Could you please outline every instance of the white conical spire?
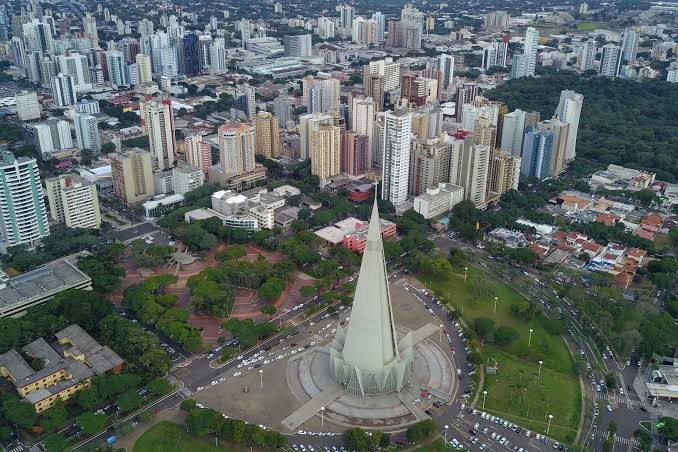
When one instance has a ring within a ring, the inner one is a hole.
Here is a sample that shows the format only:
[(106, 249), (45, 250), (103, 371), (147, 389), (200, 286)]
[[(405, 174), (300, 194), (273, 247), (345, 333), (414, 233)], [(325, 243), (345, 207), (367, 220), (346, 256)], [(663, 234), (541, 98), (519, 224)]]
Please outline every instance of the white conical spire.
[(376, 370), (382, 368), (397, 356), (396, 338), (390, 302), (390, 296), (381, 233), (380, 221), (377, 203), (375, 199), (369, 226), (366, 245), (363, 256), (355, 292), (351, 317), (348, 327), (344, 347), (344, 359), (346, 363), (351, 364), (364, 370)]
[(377, 203), (375, 199), (367, 236), (367, 241), (363, 256), (355, 292), (350, 321), (347, 327), (338, 329), (330, 349), (330, 367), (334, 378), (344, 386), (348, 392), (357, 395), (368, 395), (400, 390), (409, 381), (412, 360), (411, 345), (411, 338), (408, 334), (403, 342), (398, 343), (390, 300), (390, 295), (381, 232), (381, 227)]

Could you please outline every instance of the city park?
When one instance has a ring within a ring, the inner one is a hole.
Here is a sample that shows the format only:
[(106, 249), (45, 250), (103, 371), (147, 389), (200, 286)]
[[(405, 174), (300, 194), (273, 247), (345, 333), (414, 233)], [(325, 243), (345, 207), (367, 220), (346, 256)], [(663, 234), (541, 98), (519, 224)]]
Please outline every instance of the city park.
[(459, 316), (465, 325), (466, 337), (473, 338), (469, 360), (483, 365), (489, 370), (482, 379), (479, 373), (473, 376), (478, 386), (475, 396), (476, 408), (501, 417), (531, 430), (548, 434), (559, 441), (570, 443), (574, 442), (579, 425), (582, 401), (577, 365), (562, 336), (562, 322), (546, 318), (537, 307), (533, 305), (514, 289), (468, 263), (461, 263), (441, 275), (419, 274), (419, 281), (430, 289)]

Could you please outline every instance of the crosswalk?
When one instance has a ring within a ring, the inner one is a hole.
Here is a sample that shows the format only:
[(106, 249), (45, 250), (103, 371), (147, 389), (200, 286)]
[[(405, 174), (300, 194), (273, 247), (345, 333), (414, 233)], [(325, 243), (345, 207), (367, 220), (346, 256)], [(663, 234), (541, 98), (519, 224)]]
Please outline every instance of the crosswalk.
[(21, 452), (25, 450), (26, 450), (23, 446), (19, 445), (16, 446), (10, 449), (6, 449), (6, 452)]
[(595, 399), (607, 401), (611, 405), (625, 404), (633, 406), (640, 406), (642, 405), (640, 401), (624, 397), (615, 396), (613, 395), (607, 396), (602, 393), (595, 393)]
[[(627, 438), (615, 435), (614, 439), (616, 444), (617, 443), (624, 445), (630, 445), (634, 447), (638, 447), (639, 443), (635, 439), (631, 438)], [(603, 441), (607, 439), (610, 433), (604, 430), (600, 430), (596, 432), (595, 436)]]

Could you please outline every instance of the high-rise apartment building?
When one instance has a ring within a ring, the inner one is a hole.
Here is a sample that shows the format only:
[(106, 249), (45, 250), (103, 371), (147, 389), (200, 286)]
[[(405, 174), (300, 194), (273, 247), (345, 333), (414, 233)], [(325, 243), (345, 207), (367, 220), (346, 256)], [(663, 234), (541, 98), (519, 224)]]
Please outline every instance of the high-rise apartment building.
[(505, 114), (503, 118), (503, 122), (501, 142), (501, 149), (515, 156), (520, 157), (522, 152), (523, 139), (525, 128), (525, 112), (519, 109), (517, 109), (512, 112)]
[(537, 51), (539, 42), (539, 31), (533, 27), (528, 27), (526, 31), (524, 42), (524, 46), (522, 54), (514, 54), (511, 78), (532, 77), (535, 75), (537, 55)]
[(203, 141), (202, 135), (198, 134), (192, 134), (185, 138), (184, 143), (184, 151), (186, 162), (189, 166), (200, 168), (205, 176), (208, 172), (212, 164), (211, 146), (207, 142)]
[(453, 85), (454, 73), (454, 66), (455, 60), (453, 55), (447, 54), (442, 54), (438, 56), (438, 69), (441, 74), (442, 89), (448, 89), (449, 85)]
[(300, 58), (312, 56), (312, 34), (304, 34), (302, 35), (285, 35), (283, 38), (284, 52), (284, 56), (289, 57), (295, 57)]
[(342, 135), (341, 156), (341, 171), (351, 175), (358, 176), (364, 174), (371, 166), (371, 162), (369, 159), (369, 145), (370, 141), (368, 136), (359, 134), (355, 132), (347, 132)]
[(259, 111), (255, 117), (253, 123), (255, 130), (255, 145), (256, 153), (262, 155), (268, 159), (277, 158), (280, 153), (280, 135), (278, 119), (269, 112)]
[(621, 49), (622, 49), (622, 58), (624, 61), (631, 62), (635, 61), (637, 57), (639, 42), (639, 36), (637, 32), (631, 29), (626, 29), (623, 34)]
[(139, 84), (148, 83), (152, 81), (152, 73), (151, 58), (148, 56), (140, 53), (136, 55), (135, 60), (137, 68), (138, 78)]
[(98, 130), (97, 119), (91, 115), (77, 113), (74, 118), (74, 123), (76, 135), (76, 140), (78, 147), (82, 150), (90, 151), (93, 155), (99, 155), (101, 151), (101, 144), (100, 135)]
[(45, 179), (45, 189), (52, 219), (58, 223), (65, 223), (66, 227), (71, 228), (98, 229), (101, 225), (101, 219), (96, 184), (86, 180), (77, 175), (70, 174), (52, 178)]
[(328, 123), (326, 124), (320, 124), (317, 129), (312, 131), (310, 156), (311, 162), (311, 174), (317, 175), (322, 181), (341, 173), (341, 128)]
[[(387, 57), (382, 60), (371, 61), (363, 67), (363, 80), (367, 80), (370, 75), (377, 75), (383, 77), (383, 91), (389, 91), (397, 88), (400, 83), (400, 62), (394, 61), (392, 57)], [(366, 92), (365, 94), (369, 96), (370, 94)]]
[(433, 139), (418, 139), (413, 141), (413, 148), (411, 154), (409, 191), (411, 195), (416, 196), (427, 192), (427, 190), (437, 188), (440, 183), (445, 183), (449, 181), (450, 161), (452, 148), (450, 143)]
[(96, 21), (97, 19), (88, 12), (83, 19), (83, 27), (85, 35), (94, 42), (98, 43), (98, 33)]
[(42, 110), (41, 105), (38, 100), (37, 93), (33, 91), (22, 91), (16, 93), (15, 98), (17, 113), (19, 120), (24, 121), (36, 120), (41, 118), (41, 112)]
[(352, 42), (366, 46), (377, 45), (379, 42), (377, 31), (378, 25), (374, 19), (366, 19), (360, 16), (354, 19), (352, 27)]
[(491, 150), (490, 146), (480, 144), (474, 145), (472, 139), (467, 138), (461, 145), (457, 147), (458, 151), (452, 152), (450, 170), (450, 182), (457, 185), (464, 187), (465, 200), (471, 200), (478, 209), (486, 209), (487, 187), (487, 180), (489, 172), (489, 165), (491, 157)]
[(238, 96), (242, 109), (245, 113), (248, 119), (253, 119), (256, 113), (256, 92), (255, 87), (248, 84), (238, 86)]
[(139, 148), (133, 148), (121, 153), (113, 153), (109, 154), (112, 171), (113, 190), (116, 196), (123, 202), (129, 204), (134, 204), (154, 195), (155, 191), (153, 172), (153, 157), (150, 153)]
[(340, 81), (324, 73), (319, 73), (316, 77), (309, 75), (302, 80), (302, 103), (306, 106), (309, 113), (333, 113), (339, 110), (340, 102)]
[(619, 76), (622, 64), (622, 51), (619, 46), (612, 44), (607, 44), (602, 47), (600, 67), (599, 68), (599, 75), (605, 77), (610, 77), (614, 78)]
[(367, 137), (368, 162), (370, 162), (368, 168), (370, 168), (373, 157), (372, 152), (372, 137), (374, 132), (375, 102), (371, 97), (365, 97), (357, 96), (352, 99), (350, 116), (351, 126), (351, 130), (357, 134)]
[(202, 186), (204, 182), (204, 173), (200, 168), (189, 165), (172, 168), (172, 181), (173, 191), (177, 194), (183, 195)]
[(140, 102), (141, 125), (145, 132), (149, 136), (150, 151), (159, 170), (169, 169), (175, 165), (176, 154), (176, 150), (173, 113), (170, 99), (165, 98), (163, 99), (153, 99), (146, 101)]
[(519, 182), (521, 162), (521, 158), (500, 149), (493, 149), (489, 167), (489, 173), (487, 183), (487, 192), (499, 195), (511, 190), (517, 190)]
[(30, 247), (36, 246), (40, 240), (50, 234), (39, 171), (37, 162), (34, 158), (22, 157), (16, 158), (11, 152), (3, 151), (0, 155), (0, 184), (2, 188), (0, 192), (0, 237), (3, 247), (10, 247), (24, 244)]
[(57, 118), (50, 118), (43, 123), (35, 124), (33, 127), (40, 150), (43, 159), (49, 159), (52, 152), (73, 148), (73, 144), (69, 124), (68, 122)]
[(485, 116), (478, 116), (474, 122), (473, 136), (474, 144), (483, 144), (489, 146), (490, 148), (494, 148), (496, 140), (497, 128), (493, 121), (493, 119)]
[(564, 169), (565, 152), (567, 142), (568, 124), (564, 123), (556, 118), (554, 118), (549, 121), (538, 123), (536, 127), (528, 126), (526, 130), (523, 148), (523, 152), (521, 166), (521, 174), (527, 177), (535, 177), (541, 180), (554, 176)]
[(340, 28), (351, 28), (355, 17), (355, 9), (351, 6), (347, 4), (344, 4), (336, 6), (336, 11), (340, 13), (339, 23)]
[(127, 64), (125, 60), (124, 55), (121, 51), (115, 50), (110, 50), (105, 52), (106, 62), (106, 67), (108, 71), (109, 81), (113, 88), (117, 88), (129, 85)]
[(505, 35), (502, 39), (494, 41), (484, 48), (483, 51), (482, 68), (486, 70), (494, 66), (505, 67), (508, 53), (508, 40), (509, 36)]
[(582, 71), (592, 70), (594, 66), (595, 57), (597, 52), (597, 41), (590, 39), (584, 43), (582, 50), (582, 54), (580, 67)]
[(568, 124), (567, 144), (564, 159), (566, 163), (574, 159), (576, 155), (576, 143), (578, 132), (578, 128), (583, 102), (583, 95), (570, 90), (562, 90), (559, 103), (555, 113), (555, 117)]
[(220, 163), (222, 172), (227, 176), (238, 176), (253, 171), (255, 167), (255, 129), (251, 125), (244, 123), (228, 123), (219, 127), (219, 141)]
[(510, 16), (508, 12), (502, 11), (493, 11), (485, 15), (484, 22), (484, 29), (491, 32), (496, 31), (502, 31), (508, 29), (510, 20)]
[(276, 97), (273, 102), (274, 116), (277, 118), (279, 126), (283, 128), (287, 128), (287, 123), (292, 119), (293, 111), (293, 107), (292, 100), (288, 97)]
[(81, 91), (87, 90), (92, 88), (92, 84), (90, 80), (89, 63), (86, 55), (80, 54), (76, 52), (72, 52), (67, 55), (58, 55), (56, 58), (59, 72), (73, 77), (76, 90)]
[(300, 116), (299, 121), (300, 149), (300, 158), (303, 160), (307, 159), (311, 157), (312, 137), (312, 132), (318, 129), (321, 124), (333, 124), (333, 117), (329, 115), (318, 113), (313, 113)]
[(60, 73), (58, 75), (51, 77), (51, 87), (54, 104), (59, 107), (64, 107), (74, 105), (78, 101), (77, 99), (76, 88), (73, 76)]
[(408, 196), (409, 171), (411, 142), (411, 113), (401, 110), (386, 112), (384, 116), (384, 130), (383, 134), (384, 148), (382, 168), (382, 199), (390, 201), (396, 207), (406, 201)]

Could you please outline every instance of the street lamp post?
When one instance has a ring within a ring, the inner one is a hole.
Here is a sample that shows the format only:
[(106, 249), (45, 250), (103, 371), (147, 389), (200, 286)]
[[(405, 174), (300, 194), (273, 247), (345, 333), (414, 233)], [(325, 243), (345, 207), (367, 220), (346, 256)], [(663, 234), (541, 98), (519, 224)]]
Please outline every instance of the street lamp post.
[(261, 369), (259, 370), (260, 378), (260, 383), (262, 390), (263, 388), (263, 369)]
[(324, 414), (325, 408), (324, 406), (320, 408), (321, 414), (321, 427), (324, 426)]
[(493, 313), (496, 317), (496, 312), (498, 297), (495, 296), (494, 299), (494, 309)]
[(483, 412), (485, 409), (485, 404), (487, 392), (485, 389), (483, 392)]
[(540, 378), (540, 374), (543, 363), (543, 362), (541, 359), (539, 362), (539, 363), (538, 379)]
[(531, 345), (531, 339), (533, 331), (532, 327), (531, 329), (530, 327), (529, 332), (528, 347), (532, 346)]
[(466, 267), (464, 269), (465, 271), (464, 276), (464, 280), (466, 284), (467, 279), (467, 275), (468, 267)]
[(547, 427), (547, 436), (549, 433), (551, 421), (553, 417), (553, 415), (549, 414), (548, 417), (549, 419)]
[(446, 448), (447, 448), (447, 435), (449, 427), (450, 426), (446, 424), (444, 427), (445, 429), (445, 436), (444, 440)]
[(442, 343), (442, 331), (444, 326), (442, 325), (444, 324), (440, 324), (439, 335), (439, 342)]

